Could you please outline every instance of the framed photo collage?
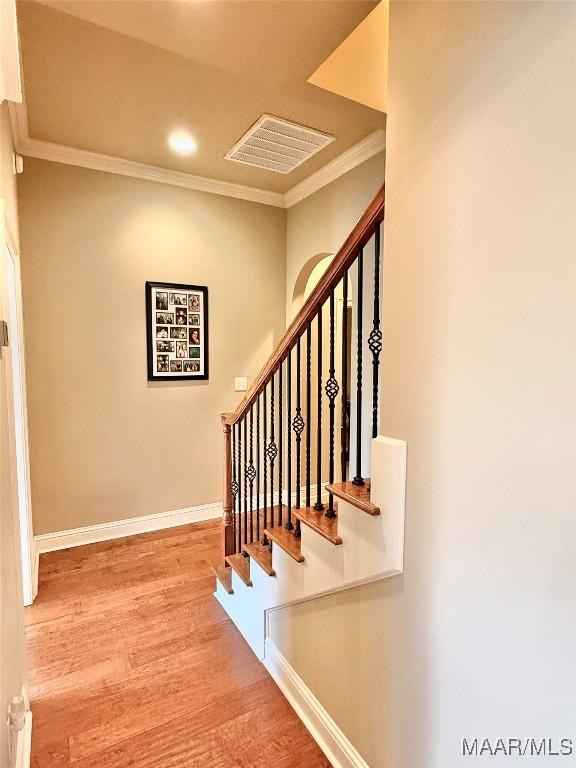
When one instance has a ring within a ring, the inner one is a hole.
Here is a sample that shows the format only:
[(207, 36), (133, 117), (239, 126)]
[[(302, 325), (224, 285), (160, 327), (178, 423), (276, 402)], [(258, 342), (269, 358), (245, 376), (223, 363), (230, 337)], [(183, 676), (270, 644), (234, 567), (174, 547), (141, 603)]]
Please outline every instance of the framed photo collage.
[(206, 286), (151, 282), (146, 282), (147, 343), (148, 357), (148, 381), (190, 380), (208, 380), (208, 290)]

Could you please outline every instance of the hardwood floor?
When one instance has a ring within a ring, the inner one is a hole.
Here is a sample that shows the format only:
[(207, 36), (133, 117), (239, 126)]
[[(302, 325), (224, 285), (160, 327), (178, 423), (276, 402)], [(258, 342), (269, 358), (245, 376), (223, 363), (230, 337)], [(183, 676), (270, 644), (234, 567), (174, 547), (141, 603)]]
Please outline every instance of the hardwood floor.
[(46, 554), (40, 557), (40, 589), (35, 605), (27, 609), (26, 628), (33, 724), (32, 768), (196, 768), (331, 768), (329, 763), (214, 597), (214, 577), (209, 566), (219, 560), (220, 522), (214, 521)]

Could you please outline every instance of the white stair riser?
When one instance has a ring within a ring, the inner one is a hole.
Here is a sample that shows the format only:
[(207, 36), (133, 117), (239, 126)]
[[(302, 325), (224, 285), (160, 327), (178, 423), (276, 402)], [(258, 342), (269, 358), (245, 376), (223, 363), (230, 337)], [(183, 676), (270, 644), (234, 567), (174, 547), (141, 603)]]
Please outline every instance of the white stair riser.
[(230, 595), (218, 584), (216, 596), (258, 657), (264, 658), (265, 612), (271, 609), (379, 578), (385, 578), (403, 572), (404, 489), (406, 465), (406, 444), (402, 441), (380, 437), (372, 441), (372, 476), (371, 499), (383, 512), (377, 516), (372, 516), (340, 499), (338, 505), (338, 531), (343, 540), (342, 546), (333, 544), (303, 524), (301, 548), (304, 562), (298, 563), (277, 545), (273, 544), (272, 563), (277, 576), (271, 578), (252, 559), (251, 564), (252, 587), (247, 587), (235, 572), (231, 573), (234, 594)]
[(218, 580), (215, 596), (241, 633), (257, 657), (262, 660), (264, 656), (264, 628), (265, 614), (263, 606), (255, 599), (252, 593), (252, 588), (248, 588), (238, 577), (235, 582), (233, 577), (233, 583), (234, 595), (229, 595)]

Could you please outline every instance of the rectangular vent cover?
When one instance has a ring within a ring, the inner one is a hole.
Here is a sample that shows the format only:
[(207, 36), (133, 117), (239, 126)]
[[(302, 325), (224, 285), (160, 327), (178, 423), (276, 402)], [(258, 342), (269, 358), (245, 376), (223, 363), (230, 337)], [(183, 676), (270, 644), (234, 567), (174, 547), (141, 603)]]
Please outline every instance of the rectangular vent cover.
[(291, 172), (334, 140), (333, 136), (268, 115), (263, 115), (246, 133), (225, 156), (228, 160), (285, 174)]

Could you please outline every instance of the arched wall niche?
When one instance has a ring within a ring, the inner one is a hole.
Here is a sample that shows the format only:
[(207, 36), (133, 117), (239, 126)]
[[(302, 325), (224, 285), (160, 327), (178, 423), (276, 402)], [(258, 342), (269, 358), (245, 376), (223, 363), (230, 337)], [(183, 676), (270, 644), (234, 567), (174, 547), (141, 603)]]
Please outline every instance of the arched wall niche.
[(323, 252), (315, 255), (310, 258), (301, 269), (295, 282), (292, 296), (291, 319), (294, 318), (301, 308), (307, 298), (314, 289), (320, 279), (325, 272), (334, 257), (332, 253)]

